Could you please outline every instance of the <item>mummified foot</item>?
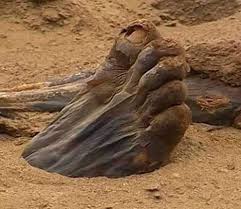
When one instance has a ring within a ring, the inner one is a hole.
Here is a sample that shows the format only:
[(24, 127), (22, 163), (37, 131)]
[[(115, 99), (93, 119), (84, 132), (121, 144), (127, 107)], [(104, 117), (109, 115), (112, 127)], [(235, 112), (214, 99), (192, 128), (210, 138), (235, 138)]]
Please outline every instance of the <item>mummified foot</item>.
[(149, 172), (165, 164), (171, 152), (183, 136), (191, 120), (191, 114), (189, 109), (184, 103), (186, 95), (186, 88), (182, 81), (185, 76), (188, 66), (185, 60), (185, 54), (182, 48), (172, 41), (162, 38), (151, 23), (144, 20), (135, 22), (121, 31), (104, 63), (100, 65), (99, 69), (96, 74), (87, 81), (88, 91), (76, 97), (44, 131), (36, 136), (28, 147), (24, 150), (23, 156), (31, 165), (52, 172), (56, 172), (63, 175), (74, 177), (86, 176), (90, 177), (99, 176), (119, 177), (137, 173)]

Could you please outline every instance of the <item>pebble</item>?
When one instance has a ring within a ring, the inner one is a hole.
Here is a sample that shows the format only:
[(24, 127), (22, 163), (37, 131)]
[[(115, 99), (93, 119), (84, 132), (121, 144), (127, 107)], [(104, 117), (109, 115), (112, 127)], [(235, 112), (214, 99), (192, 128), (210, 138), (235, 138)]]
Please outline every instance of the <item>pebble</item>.
[(0, 194), (2, 192), (6, 192), (8, 190), (4, 189), (1, 189), (0, 187)]
[(150, 186), (150, 187), (146, 189), (146, 191), (151, 192), (156, 192), (160, 191), (159, 186), (160, 185), (154, 185)]
[(164, 24), (165, 26), (170, 27), (176, 27), (177, 23), (175, 22), (168, 22)]
[(28, 139), (24, 138), (18, 138), (14, 143), (15, 146), (19, 146), (24, 144), (28, 142)]
[(81, 40), (83, 38), (78, 36), (74, 38), (77, 40)]
[(60, 18), (61, 18), (56, 10), (51, 8), (47, 8), (49, 9), (45, 9), (42, 14), (43, 18), (48, 21), (52, 22), (56, 22), (60, 20)]
[(161, 24), (161, 19), (159, 18), (154, 18), (156, 19), (152, 19), (152, 21), (156, 26), (160, 26)]
[(0, 38), (2, 39), (6, 39), (7, 37), (8, 36), (4, 34), (0, 34)]
[(170, 15), (166, 13), (163, 13), (158, 16), (163, 20), (168, 21), (175, 20), (175, 17), (173, 17)]
[(180, 178), (180, 174), (178, 173), (173, 173), (173, 177), (178, 178)]
[(218, 168), (218, 172), (223, 173), (228, 173), (228, 169), (224, 168), (220, 168), (219, 170)]
[(235, 164), (233, 163), (231, 163), (227, 165), (227, 169), (230, 170), (235, 170)]
[(161, 195), (159, 193), (155, 193), (154, 196), (155, 199), (160, 200), (161, 199)]

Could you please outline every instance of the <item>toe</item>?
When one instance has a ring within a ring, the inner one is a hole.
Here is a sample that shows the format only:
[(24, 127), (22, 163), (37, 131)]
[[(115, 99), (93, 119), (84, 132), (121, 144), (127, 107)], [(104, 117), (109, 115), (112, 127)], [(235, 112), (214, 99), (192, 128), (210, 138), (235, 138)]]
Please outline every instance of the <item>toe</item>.
[(148, 46), (139, 54), (137, 59), (133, 66), (130, 68), (129, 75), (127, 78), (126, 84), (124, 88), (127, 92), (133, 91), (138, 84), (141, 78), (147, 71), (151, 69), (159, 62), (159, 58), (158, 51), (156, 48), (150, 47)]
[(127, 80), (125, 87), (125, 91), (133, 91), (138, 84), (141, 89), (141, 91), (146, 90), (151, 90), (157, 88), (164, 83), (168, 81), (176, 79), (181, 81), (185, 77), (186, 73), (189, 69), (188, 65), (185, 58), (185, 53), (182, 47), (181, 47), (172, 40), (168, 40), (160, 38), (150, 42), (139, 54), (135, 62), (132, 66), (130, 70), (130, 75)]
[(173, 58), (166, 58), (163, 62), (162, 60), (150, 70), (144, 74), (141, 78), (139, 83), (139, 87), (140, 91), (146, 90), (147, 91), (151, 91), (158, 88), (167, 82), (174, 80), (183, 80), (186, 74), (186, 65), (185, 60), (180, 60), (183, 58), (177, 57)]
[(149, 93), (144, 103), (140, 108), (139, 111), (143, 118), (148, 118), (161, 112), (168, 108), (173, 106), (182, 104), (185, 100), (187, 94), (187, 90), (186, 87), (183, 82), (176, 80), (177, 81), (172, 81), (165, 84), (158, 89), (153, 91)]
[(143, 131), (141, 135), (142, 141), (143, 146), (146, 148), (148, 157), (150, 162), (156, 162), (160, 164), (164, 163), (169, 156), (174, 147), (179, 143), (183, 136), (186, 130), (191, 122), (191, 113), (188, 107), (184, 104), (178, 105), (167, 109), (163, 112), (159, 114), (153, 119), (148, 127)]
[[(176, 81), (182, 81), (184, 78), (186, 74), (187, 65), (185, 61), (182, 57), (172, 57), (170, 58), (168, 57), (163, 60), (160, 60), (158, 64), (157, 64), (150, 70), (145, 73), (141, 78), (138, 84), (138, 87), (136, 97), (136, 102), (137, 106), (141, 106), (144, 103), (148, 96), (151, 92), (156, 90), (160, 93), (159, 97), (161, 98), (164, 103), (166, 97), (168, 96), (168, 89), (166, 88), (170, 88), (170, 93), (183, 97), (184, 96), (186, 91), (184, 85), (183, 85), (179, 82), (171, 84), (169, 84), (165, 88), (165, 84), (169, 82)], [(176, 88), (177, 92), (175, 94), (175, 90)], [(164, 90), (161, 90), (163, 86)], [(163, 98), (162, 95), (166, 95)], [(154, 95), (156, 95), (155, 92)]]

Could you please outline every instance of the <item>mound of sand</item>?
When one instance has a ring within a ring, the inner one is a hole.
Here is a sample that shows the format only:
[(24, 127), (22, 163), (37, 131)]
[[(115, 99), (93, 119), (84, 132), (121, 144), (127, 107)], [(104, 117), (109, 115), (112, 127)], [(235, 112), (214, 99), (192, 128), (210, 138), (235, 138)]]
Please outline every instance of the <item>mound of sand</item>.
[(84, 28), (88, 27), (93, 27), (98, 24), (98, 21), (93, 17), (85, 6), (81, 2), (77, 2), (69, 0), (54, 0), (48, 1), (24, 0), (20, 1), (8, 0), (0, 2), (0, 16), (6, 18), (14, 23), (24, 24), (26, 26), (32, 29), (40, 29), (43, 31), (57, 27), (69, 26), (73, 31), (77, 31)]
[(211, 78), (220, 80), (232, 86), (241, 86), (241, 43), (238, 41), (217, 41), (219, 42), (205, 43), (200, 43), (196, 45), (191, 46), (188, 50), (188, 55), (189, 55), (188, 59), (189, 63), (194, 71), (205, 74)]
[(241, 6), (239, 1), (235, 0), (181, 0), (183, 1), (177, 0), (152, 0), (150, 5), (157, 10), (160, 17), (162, 19), (165, 21), (173, 20), (177, 20), (181, 23), (187, 25), (194, 25), (217, 20), (222, 18), (227, 17), (239, 11), (240, 6)]

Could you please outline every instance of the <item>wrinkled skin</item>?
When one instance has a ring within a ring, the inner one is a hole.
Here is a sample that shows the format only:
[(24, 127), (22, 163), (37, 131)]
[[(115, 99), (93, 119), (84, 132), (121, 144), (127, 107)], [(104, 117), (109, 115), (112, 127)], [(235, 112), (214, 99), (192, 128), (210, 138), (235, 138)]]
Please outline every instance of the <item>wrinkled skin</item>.
[(189, 69), (185, 59), (185, 54), (183, 49), (173, 41), (162, 38), (151, 23), (144, 20), (133, 23), (121, 31), (105, 61), (100, 66), (95, 75), (88, 80), (86, 92), (76, 96), (69, 105), (64, 108), (56, 119), (44, 130), (36, 136), (25, 150), (22, 156), (33, 166), (49, 171), (72, 177), (79, 177), (84, 176), (91, 177), (98, 176), (119, 177), (138, 173), (149, 172), (166, 164), (172, 151), (182, 138), (191, 121), (191, 113), (189, 109), (184, 103), (186, 96), (186, 87), (182, 81)]

